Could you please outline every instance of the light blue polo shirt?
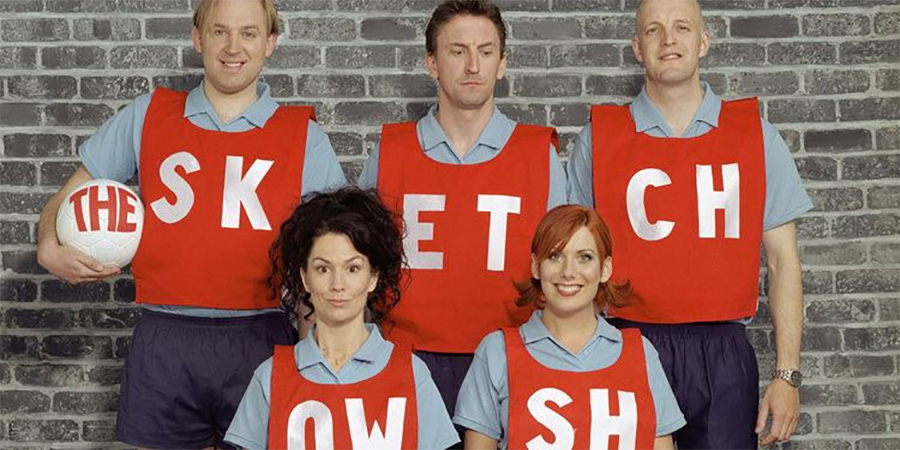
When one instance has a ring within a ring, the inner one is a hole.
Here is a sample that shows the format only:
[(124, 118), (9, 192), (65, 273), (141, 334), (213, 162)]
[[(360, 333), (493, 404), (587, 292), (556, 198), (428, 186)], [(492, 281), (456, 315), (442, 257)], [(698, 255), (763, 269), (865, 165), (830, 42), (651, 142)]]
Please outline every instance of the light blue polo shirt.
[[(508, 446), (509, 388), (505, 340), (502, 331), (495, 331), (485, 337), (476, 350), (474, 358), (460, 390), (453, 422), (498, 441), (503, 450)], [(577, 354), (572, 353), (557, 342), (541, 320), (542, 310), (537, 310), (519, 330), (528, 353), (543, 366), (557, 370), (575, 372), (596, 371), (613, 365), (621, 354), (623, 343), (621, 332), (597, 315), (598, 323), (594, 334)], [(657, 424), (656, 437), (670, 434), (684, 426), (686, 422), (667, 380), (655, 349), (646, 338), (642, 338), (647, 369), (648, 382), (654, 403)]]
[[(380, 373), (387, 364), (394, 347), (392, 343), (384, 340), (377, 327), (372, 324), (365, 324), (370, 336), (353, 356), (338, 372), (334, 372), (323, 356), (314, 337), (315, 326), (311, 328), (306, 338), (295, 345), (295, 357), (300, 375), (310, 382), (329, 385), (354, 383), (368, 379)], [(249, 449), (259, 449), (268, 448), (268, 437), (273, 359), (269, 358), (256, 369), (224, 439), (234, 445)], [(412, 355), (413, 376), (415, 380), (418, 429), (418, 447), (424, 449), (445, 449), (460, 441), (426, 365), (417, 357)]]
[[(813, 204), (803, 187), (793, 159), (784, 141), (774, 126), (761, 118), (764, 144), (766, 179), (766, 195), (763, 225), (763, 230), (770, 230), (794, 220), (812, 208)], [(592, 159), (592, 130), (590, 122), (576, 137), (567, 166), (568, 181), (567, 194), (569, 202), (594, 207), (594, 181)], [(653, 137), (678, 139), (671, 130), (663, 114), (656, 108), (644, 87), (630, 106), (636, 131)], [(718, 127), (718, 122), (722, 104), (721, 98), (713, 92), (708, 83), (702, 82), (705, 94), (692, 122), (680, 138), (689, 138), (702, 135)]]
[[(139, 170), (140, 150), (144, 124), (152, 96), (149, 92), (138, 97), (101, 126), (79, 149), (81, 160), (92, 177), (126, 182)], [(189, 92), (185, 103), (184, 114), (193, 124), (203, 129), (225, 132), (240, 132), (263, 127), (279, 106), (272, 98), (268, 84), (260, 82), (257, 89), (258, 99), (239, 115), (228, 122), (223, 124), (206, 96), (202, 84)], [(309, 121), (304, 164), (302, 175), (302, 195), (312, 192), (331, 190), (346, 184), (346, 179), (327, 136), (317, 123)], [(148, 310), (185, 315), (205, 317), (237, 317), (270, 312), (278, 309), (252, 310), (230, 310), (161, 305), (141, 305)]]
[[(491, 118), (472, 148), (462, 157), (454, 150), (436, 117), (437, 105), (433, 105), (424, 117), (419, 120), (416, 127), (419, 141), (426, 155), (435, 161), (446, 164), (454, 164), (471, 165), (489, 161), (498, 155), (511, 137), (516, 126), (516, 122), (508, 118), (495, 106)], [(549, 187), (547, 209), (566, 203), (566, 175), (556, 150), (551, 143), (549, 150)], [(357, 183), (363, 189), (377, 188), (379, 161), (379, 146), (377, 143), (366, 163)]]

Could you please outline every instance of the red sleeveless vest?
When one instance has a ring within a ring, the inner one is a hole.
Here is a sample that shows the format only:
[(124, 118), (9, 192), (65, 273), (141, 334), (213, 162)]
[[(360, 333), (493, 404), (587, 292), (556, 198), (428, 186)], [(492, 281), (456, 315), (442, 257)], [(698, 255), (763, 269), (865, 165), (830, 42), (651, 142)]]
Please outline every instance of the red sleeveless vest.
[(183, 114), (187, 94), (159, 88), (154, 92), (146, 118), (140, 155), (140, 188), (145, 210), (144, 234), (133, 264), (137, 302), (229, 309), (256, 309), (279, 306), (267, 284), (270, 264), (268, 252), (281, 224), (299, 203), (308, 121), (314, 118), (312, 107), (279, 107), (263, 128), (234, 133), (205, 130), (193, 125)]
[(691, 138), (656, 138), (636, 131), (628, 106), (596, 106), (592, 108), (594, 192), (596, 209), (609, 225), (614, 245), (615, 269), (612, 280), (630, 279), (635, 293), (626, 307), (608, 309), (612, 315), (634, 321), (656, 323), (681, 323), (734, 320), (754, 315), (757, 306), (760, 246), (765, 199), (765, 160), (760, 116), (756, 99), (723, 102), (718, 127), (703, 135)]
[(486, 162), (470, 165), (450, 165), (431, 160), (424, 152), (418, 140), (415, 122), (384, 125), (380, 148), (378, 188), (382, 201), (404, 217), (406, 225), (404, 244), (410, 267), (404, 274), (408, 285), (399, 304), (389, 314), (395, 325), (387, 330), (390, 341), (411, 345), (419, 350), (449, 353), (472, 353), (484, 335), (500, 326), (517, 326), (529, 318), (530, 309), (515, 306), (516, 293), (512, 282), (530, 277), (530, 242), (537, 224), (546, 210), (549, 186), (548, 147), (556, 138), (555, 130), (545, 127), (518, 125), (500, 154)]
[[(308, 381), (298, 372), (293, 346), (276, 346), (273, 359), (269, 429), (269, 448), (276, 449), (332, 448), (340, 449), (394, 448), (398, 450), (418, 448), (416, 388), (412, 365), (412, 354), (408, 348), (395, 347), (385, 368), (374, 377), (352, 384), (319, 384)], [(375, 442), (386, 444), (379, 447)]]
[(570, 372), (547, 368), (534, 359), (528, 352), (517, 329), (508, 328), (504, 330), (507, 356), (509, 388), (509, 449), (526, 448), (529, 442), (541, 442), (563, 444), (560, 448), (625, 450), (634, 449), (652, 449), (656, 434), (656, 413), (647, 373), (641, 333), (635, 329), (622, 330), (623, 346), (620, 356), (613, 365), (600, 370), (587, 372)]

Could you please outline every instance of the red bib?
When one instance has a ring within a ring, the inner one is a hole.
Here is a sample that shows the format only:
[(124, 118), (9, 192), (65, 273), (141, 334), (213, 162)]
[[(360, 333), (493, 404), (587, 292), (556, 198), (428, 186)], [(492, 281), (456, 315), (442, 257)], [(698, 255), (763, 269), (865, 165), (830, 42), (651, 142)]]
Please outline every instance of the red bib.
[(507, 353), (509, 394), (509, 449), (527, 448), (529, 443), (547, 443), (559, 448), (627, 450), (632, 449), (652, 449), (656, 433), (656, 413), (647, 375), (645, 357), (640, 332), (635, 329), (622, 330), (623, 344), (620, 356), (613, 365), (600, 370), (587, 372), (574, 372), (551, 369), (542, 365), (529, 354), (517, 329), (505, 327), (504, 332)]
[(631, 279), (635, 292), (626, 308), (608, 308), (612, 315), (634, 321), (654, 323), (683, 323), (733, 320), (753, 316), (757, 306), (760, 246), (766, 189), (764, 151), (761, 124), (756, 98), (722, 103), (718, 127), (703, 135), (691, 138), (656, 138), (636, 131), (628, 106), (593, 106), (592, 111), (594, 193), (596, 209), (608, 223), (614, 244), (615, 269), (613, 275), (615, 281)]
[(495, 158), (475, 165), (453, 165), (434, 161), (425, 154), (419, 143), (415, 123), (384, 125), (380, 149), (378, 189), (383, 202), (404, 216), (406, 228), (404, 245), (410, 268), (405, 274), (408, 285), (398, 306), (389, 313), (395, 327), (388, 327), (390, 340), (412, 346), (420, 350), (448, 353), (472, 353), (485, 335), (499, 326), (517, 326), (529, 318), (530, 309), (515, 306), (516, 292), (512, 282), (530, 277), (530, 242), (537, 224), (546, 211), (549, 185), (548, 149), (557, 134), (550, 128), (518, 124), (507, 144)]
[(332, 448), (337, 449), (365, 449), (369, 448), (398, 449), (416, 448), (418, 439), (416, 389), (411, 360), (412, 354), (408, 348), (395, 347), (388, 363), (380, 373), (366, 380), (350, 384), (319, 384), (308, 381), (298, 372), (293, 346), (276, 346), (273, 359), (269, 429), (269, 448), (276, 449)]
[(279, 306), (267, 284), (270, 265), (268, 252), (281, 224), (299, 203), (307, 128), (314, 111), (308, 107), (279, 107), (263, 128), (234, 133), (203, 130), (184, 117), (185, 93), (155, 89), (146, 118), (140, 155), (140, 176), (141, 196), (146, 211), (142, 241), (133, 263), (137, 302), (230, 309), (255, 309)]

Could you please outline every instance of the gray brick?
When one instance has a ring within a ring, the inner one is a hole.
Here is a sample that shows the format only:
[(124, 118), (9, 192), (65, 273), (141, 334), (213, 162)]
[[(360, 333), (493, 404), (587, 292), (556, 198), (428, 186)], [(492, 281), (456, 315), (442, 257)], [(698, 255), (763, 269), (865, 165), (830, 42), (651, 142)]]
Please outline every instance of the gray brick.
[(13, 419), (9, 421), (9, 430), (8, 437), (13, 440), (21, 442), (49, 441), (66, 442), (78, 441), (79, 437), (79, 425), (76, 421), (51, 419), (43, 420), (19, 419)]
[(527, 19), (519, 19), (507, 20), (508, 27), (512, 30), (511, 36), (517, 39), (530, 40), (560, 40), (576, 38), (580, 38), (582, 34), (582, 28), (580, 22), (574, 18), (539, 18), (533, 19), (529, 18)]
[(111, 287), (109, 283), (102, 281), (73, 285), (54, 279), (43, 281), (41, 288), (41, 299), (48, 302), (57, 303), (94, 302), (104, 302), (109, 300), (110, 296)]
[(125, 308), (105, 309), (85, 309), (80, 312), (80, 323), (82, 327), (92, 329), (115, 329), (132, 328), (137, 325), (137, 322), (140, 317), (140, 309), (135, 307), (123, 307)]
[(139, 19), (123, 18), (77, 18), (73, 20), (73, 35), (76, 40), (127, 41), (137, 40), (141, 38), (141, 23)]
[(552, 2), (554, 11), (588, 11), (592, 12), (597, 11), (613, 11), (618, 10), (620, 6), (618, 1), (614, 0), (555, 0)]
[(368, 18), (361, 22), (360, 34), (363, 40), (410, 40), (424, 35), (424, 29), (426, 21), (422, 18)]
[(857, 392), (858, 388), (854, 385), (850, 384), (816, 385), (805, 384), (800, 387), (800, 396), (804, 406), (846, 405), (853, 405), (857, 403)]
[(0, 160), (0, 184), (6, 185), (25, 186), (33, 186), (36, 182), (36, 172), (34, 164), (28, 161), (4, 161)]
[[(0, 296), (7, 305), (10, 302), (35, 302), (37, 293), (37, 286), (34, 281), (26, 279), (20, 279), (5, 277), (0, 282)], [(23, 222), (16, 222), (12, 224), (26, 224)], [(4, 226), (10, 222), (3, 222)]]
[(72, 154), (72, 145), (71, 138), (65, 135), (45, 134), (32, 134), (16, 133), (3, 136), (3, 140), (6, 156), (21, 157), (43, 157), (68, 156)]
[(837, 180), (837, 169), (838, 165), (837, 161), (832, 158), (820, 157), (806, 157), (796, 159), (795, 162), (799, 173), (802, 179), (807, 180), (824, 181)]
[(838, 299), (834, 300), (819, 300), (809, 301), (806, 310), (806, 320), (811, 323), (834, 323), (841, 324), (857, 322), (870, 322), (875, 320), (875, 305), (871, 300), (851, 299)]
[(768, 119), (773, 123), (796, 122), (836, 122), (835, 103), (831, 100), (793, 99), (785, 99), (783, 100), (772, 100), (768, 101)]
[(27, 386), (57, 387), (66, 386), (73, 386), (81, 384), (84, 377), (84, 373), (82, 367), (77, 365), (61, 364), (53, 364), (44, 363), (36, 365), (20, 365), (15, 368), (15, 377), (18, 382)]
[(47, 10), (51, 12), (72, 13), (89, 13), (110, 12), (115, 11), (115, 0), (45, 0), (45, 6)]
[(170, 46), (122, 46), (120, 47), (115, 47), (111, 50), (109, 55), (111, 68), (118, 69), (164, 68), (175, 68), (178, 66), (177, 49)]
[(333, 68), (356, 69), (383, 68), (394, 67), (396, 58), (396, 48), (392, 46), (336, 46), (332, 47), (328, 47), (325, 52), (325, 59), (327, 66)]
[(896, 62), (900, 61), (900, 40), (894, 39), (876, 41), (872, 40), (868, 40), (860, 42), (845, 42), (840, 44), (840, 63), (845, 65), (854, 64), (883, 63)]
[(6, 310), (5, 317), (6, 326), (11, 329), (17, 328), (22, 329), (68, 329), (75, 327), (75, 315), (73, 310), (69, 309), (52, 309), (48, 308), (36, 309), (22, 309), (12, 308)]
[(10, 95), (31, 98), (70, 98), (75, 96), (77, 91), (77, 82), (74, 77), (66, 76), (41, 76), (19, 75), (8, 78), (8, 87)]
[(826, 42), (789, 42), (787, 43), (775, 43), (768, 45), (768, 61), (772, 64), (785, 65), (806, 64), (817, 65), (834, 64), (837, 60), (837, 50), (834, 44)]
[(43, 338), (41, 345), (41, 352), (46, 355), (52, 357), (89, 359), (108, 358), (112, 357), (112, 349), (110, 337), (100, 336), (56, 335), (50, 335)]
[(384, 123), (391, 122), (397, 122), (407, 120), (404, 113), (404, 108), (400, 105), (395, 103), (377, 102), (341, 102), (335, 105), (336, 124), (347, 125), (362, 125), (379, 126)]
[(900, 208), (900, 186), (893, 185), (895, 186), (873, 186), (868, 189), (868, 195), (867, 199), (868, 207), (872, 209)]
[(406, 9), (408, 2), (403, 0), (336, 0), (337, 10), (350, 11), (389, 11), (398, 12)]
[(880, 128), (876, 130), (876, 147), (883, 150), (900, 149), (900, 127), (889, 127), (887, 128)]
[(836, 273), (836, 284), (838, 293), (874, 293), (883, 292), (887, 293), (900, 291), (900, 272), (896, 269), (862, 269), (858, 270), (849, 270)]
[(639, 94), (644, 83), (644, 79), (642, 75), (630, 75), (610, 76), (598, 75), (596, 76), (588, 76), (585, 82), (586, 93), (590, 95), (622, 96), (633, 97)]
[(817, 414), (817, 428), (822, 434), (849, 433), (870, 434), (875, 432), (886, 431), (887, 427), (885, 413), (881, 411), (872, 411), (851, 410), (847, 411), (831, 411), (821, 412)]
[(894, 366), (894, 362), (892, 356), (878, 355), (851, 355), (835, 354), (824, 358), (824, 375), (829, 378), (859, 378), (891, 375), (895, 373)]
[(891, 235), (900, 233), (900, 217), (894, 214), (889, 214), (871, 214), (865, 215), (843, 216), (836, 218), (835, 223), (835, 236), (847, 238)]
[(33, 0), (7, 0), (0, 3), (0, 12), (30, 12), (41, 11), (43, 7), (41, 2)]
[(863, 194), (861, 190), (854, 188), (831, 188), (813, 189), (806, 189), (813, 201), (814, 206), (813, 211), (845, 211), (858, 210), (863, 207)]
[(900, 349), (900, 328), (894, 327), (877, 327), (879, 328), (870, 327), (868, 328), (849, 328), (844, 330), (845, 343), (847, 350), (876, 351), (883, 351)]
[[(753, 43), (715, 43), (711, 48), (709, 53), (702, 61), (704, 67), (722, 67), (745, 66), (760, 66), (765, 64), (765, 55), (766, 51), (764, 45)], [(630, 49), (626, 52), (631, 53)]]
[(50, 402), (50, 398), (42, 393), (34, 391), (12, 390), (0, 391), (0, 413), (7, 414), (27, 414), (40, 413), (49, 411)]
[(855, 180), (868, 180), (888, 178), (896, 178), (900, 177), (900, 155), (879, 155), (877, 156), (869, 156), (847, 157), (842, 162), (843, 169), (842, 174), (842, 179)]
[(629, 40), (634, 34), (634, 20), (632, 16), (612, 15), (593, 15), (585, 18), (584, 25), (584, 29), (585, 37), (592, 39), (606, 39)]
[(847, 243), (821, 245), (807, 245), (802, 247), (801, 252), (803, 262), (805, 266), (828, 265), (850, 265), (861, 264), (866, 261), (866, 248), (863, 243), (855, 242)]
[(880, 12), (875, 15), (874, 22), (874, 26), (876, 34), (883, 35), (893, 35), (900, 34), (900, 13), (895, 11), (893, 12)]
[(781, 448), (784, 450), (852, 450), (852, 443), (843, 440), (833, 439), (804, 440), (800, 441), (792, 438), (794, 440), (787, 441), (781, 444)]
[(88, 381), (92, 383), (104, 386), (113, 386), (119, 384), (123, 370), (123, 365), (99, 365), (91, 368), (88, 373)]
[(900, 119), (900, 97), (882, 97), (878, 98), (850, 99), (840, 101), (841, 121), (854, 121)]
[[(37, 262), (36, 252), (32, 250), (26, 250), (24, 251), (6, 251), (2, 252), (3, 265), (6, 269), (19, 274), (43, 274), (47, 273)], [(11, 194), (4, 197), (1, 212), (8, 212), (6, 209), (11, 205), (19, 206), (19, 209), (10, 208), (14, 211), (21, 213), (31, 213), (35, 214), (40, 212), (42, 206), (38, 205), (41, 199), (49, 198), (49, 195), (20, 194)], [(11, 200), (8, 204), (5, 202)]]
[(797, 153), (800, 149), (800, 131), (792, 130), (781, 128), (778, 131), (785, 143), (791, 153)]
[(589, 122), (590, 111), (588, 105), (578, 104), (566, 104), (562, 105), (554, 105), (550, 107), (550, 123), (555, 126), (583, 126)]
[(116, 411), (116, 405), (118, 396), (118, 392), (60, 392), (53, 395), (53, 410), (57, 412), (71, 414), (92, 414), (110, 412)]
[(110, 107), (102, 104), (76, 103), (54, 103), (45, 108), (46, 124), (52, 126), (56, 125), (60, 126), (81, 127), (97, 127), (101, 125), (116, 112)]
[(830, 232), (829, 220), (821, 217), (816, 217), (802, 216), (795, 221), (798, 238), (802, 240), (811, 239), (819, 239), (827, 237)]
[(0, 69), (33, 69), (36, 65), (36, 56), (37, 50), (33, 47), (27, 47), (17, 46), (15, 47), (0, 47)]
[(872, 148), (872, 142), (871, 131), (864, 129), (828, 129), (826, 130), (809, 130), (804, 133), (804, 141), (807, 152), (835, 152), (868, 150)]
[(900, 438), (891, 438), (881, 439), (872, 438), (868, 439), (860, 439), (857, 443), (856, 450), (895, 450), (900, 447)]
[(513, 95), (524, 97), (537, 97), (541, 98), (558, 97), (569, 97), (581, 95), (581, 77), (564, 75), (546, 75), (526, 75), (516, 76), (513, 80)]
[(166, 87), (166, 88), (178, 91), (188, 91), (200, 85), (204, 75), (197, 73), (193, 74), (166, 76), (153, 76), (151, 84), (156, 87)]
[(369, 77), (369, 87), (370, 95), (374, 97), (428, 98), (433, 98), (437, 93), (437, 82), (428, 75), (408, 74), (400, 75), (374, 75)]
[(32, 359), (36, 357), (39, 345), (36, 336), (22, 336), (0, 335), (0, 359), (7, 361), (12, 360)]
[(288, 11), (306, 11), (327, 10), (332, 9), (332, 0), (277, 0), (276, 5), (279, 12)]
[(773, 95), (786, 95), (796, 93), (799, 89), (799, 80), (797, 75), (793, 72), (771, 72), (767, 73), (753, 72), (743, 72), (734, 74), (729, 77), (729, 82), (732, 92), (742, 96)]
[(871, 252), (871, 258), (874, 263), (887, 264), (895, 264), (900, 263), (900, 242), (889, 242), (885, 243), (876, 243), (872, 245)]
[(547, 114), (544, 105), (534, 104), (525, 105), (523, 104), (504, 104), (506, 103), (497, 105), (502, 112), (513, 120), (520, 123), (546, 123), (547, 119)]
[(118, 7), (120, 11), (136, 13), (153, 13), (176, 12), (187, 12), (191, 11), (192, 0), (119, 0)]
[(749, 17), (736, 17), (731, 20), (731, 36), (736, 37), (765, 38), (780, 38), (797, 36), (799, 32), (799, 27), (797, 18), (790, 16), (753, 16)]
[(883, 91), (891, 91), (893, 92), (900, 91), (900, 70), (892, 69), (884, 69), (876, 72), (876, 84), (877, 88)]
[(126, 303), (132, 303), (135, 299), (135, 287), (133, 279), (129, 278), (127, 279), (120, 279), (115, 281), (113, 293), (113, 299), (115, 302)]
[(15, 42), (32, 41), (61, 41), (69, 38), (69, 27), (66, 19), (60, 18), (23, 18), (21, 19), (3, 19), (1, 24), (2, 28), (0, 34), (3, 40)]
[(865, 404), (882, 405), (895, 405), (900, 404), (900, 382), (894, 381), (893, 382), (873, 383), (863, 384), (862, 387)]
[(812, 295), (815, 294), (826, 294), (834, 292), (833, 284), (832, 273), (827, 271), (816, 271), (804, 270), (802, 273), (802, 284), (804, 293)]
[(869, 74), (867, 71), (859, 70), (811, 70), (805, 74), (805, 89), (809, 94), (820, 95), (830, 95), (848, 93), (866, 92), (870, 87)]
[(806, 327), (803, 334), (801, 350), (805, 352), (814, 351), (839, 351), (842, 349), (841, 342), (841, 335), (839, 329), (831, 327), (824, 328), (814, 327)]
[(546, 48), (542, 46), (530, 45), (519, 45), (507, 46), (507, 63), (510, 68), (524, 68), (535, 67), (542, 68), (548, 66), (548, 52)]
[(82, 431), (82, 440), (90, 442), (110, 442), (115, 441), (115, 425), (114, 421), (92, 420), (90, 421), (84, 421)]
[(72, 161), (62, 162), (57, 162), (49, 161), (40, 163), (41, 185), (46, 186), (62, 186), (75, 171), (81, 163)]
[(564, 45), (557, 45), (551, 46), (549, 50), (551, 67), (618, 67), (620, 64), (620, 51), (617, 45), (611, 44), (568, 44)]
[(356, 23), (351, 19), (327, 17), (318, 17), (316, 18), (294, 18), (289, 20), (290, 31), (289, 38), (293, 40), (336, 41), (349, 41), (355, 39), (357, 34)]
[(260, 81), (269, 85), (270, 89), (270, 93), (275, 99), (295, 96), (294, 95), (294, 80), (290, 75), (280, 74), (269, 74), (260, 76)]
[(0, 125), (5, 126), (36, 126), (41, 124), (41, 108), (39, 104), (31, 103), (16, 103), (4, 102), (0, 104)]
[(424, 46), (403, 46), (399, 47), (399, 58), (398, 67), (404, 69), (424, 70), (425, 66), (425, 53)]
[(85, 77), (81, 78), (81, 97), (88, 99), (132, 99), (142, 94), (150, 92), (150, 83), (148, 79), (144, 77), (134, 76), (111, 76), (107, 77)]
[(871, 30), (869, 18), (865, 15), (859, 14), (811, 14), (803, 16), (802, 20), (803, 26), (803, 33), (807, 36), (821, 37), (822, 36), (859, 36), (868, 35)]
[(145, 21), (146, 31), (146, 37), (149, 39), (189, 39), (193, 23), (191, 17), (163, 17), (161, 18), (149, 18)]

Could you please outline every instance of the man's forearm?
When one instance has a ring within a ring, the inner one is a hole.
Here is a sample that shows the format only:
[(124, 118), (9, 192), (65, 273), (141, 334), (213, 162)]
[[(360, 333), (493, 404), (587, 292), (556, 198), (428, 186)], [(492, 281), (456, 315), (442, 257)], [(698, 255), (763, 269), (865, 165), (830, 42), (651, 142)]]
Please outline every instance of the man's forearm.
[(768, 279), (768, 301), (773, 323), (776, 357), (776, 369), (799, 369), (803, 318), (802, 271), (797, 249), (795, 227), (791, 223), (764, 233), (764, 241), (767, 255)]

